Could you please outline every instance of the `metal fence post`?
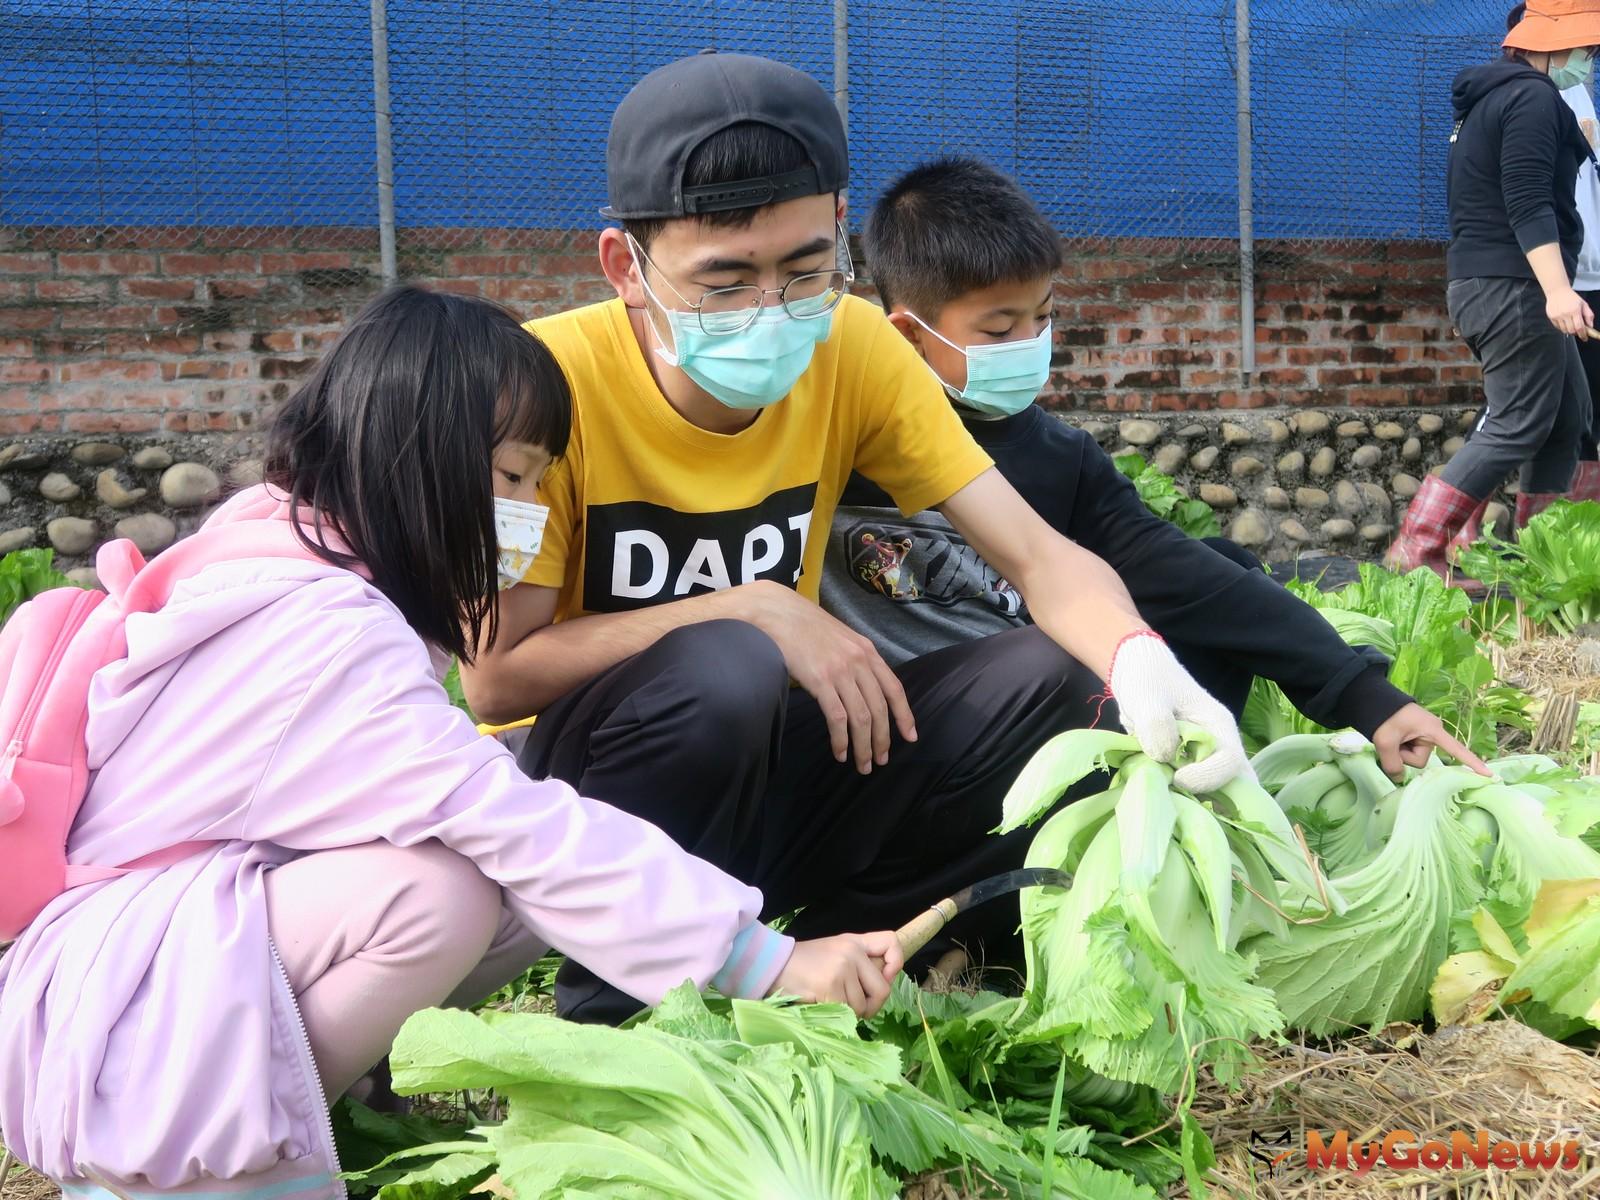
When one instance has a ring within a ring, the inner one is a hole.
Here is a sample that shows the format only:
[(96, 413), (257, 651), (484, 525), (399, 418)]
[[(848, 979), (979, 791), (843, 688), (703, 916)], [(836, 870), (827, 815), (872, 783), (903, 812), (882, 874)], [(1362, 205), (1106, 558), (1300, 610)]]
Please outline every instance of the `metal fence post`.
[(375, 136), (381, 271), (384, 286), (393, 285), (397, 279), (391, 106), (390, 101), (386, 0), (371, 0), (371, 30), (375, 119), (376, 123)]
[(1236, 0), (1236, 114), (1240, 295), (1240, 366), (1244, 384), (1248, 385), (1256, 367), (1253, 208), (1252, 179), (1252, 126), (1250, 64), (1251, 49), (1249, 0)]
[(834, 0), (833, 9), (834, 89), (835, 104), (848, 136), (849, 93), (848, 56), (848, 0)]

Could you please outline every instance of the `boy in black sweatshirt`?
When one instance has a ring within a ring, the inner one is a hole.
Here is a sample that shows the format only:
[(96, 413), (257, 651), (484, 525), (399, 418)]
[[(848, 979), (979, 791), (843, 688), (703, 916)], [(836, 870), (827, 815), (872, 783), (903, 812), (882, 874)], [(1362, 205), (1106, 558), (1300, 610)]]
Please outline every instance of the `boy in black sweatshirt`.
[[(1434, 745), (1476, 767), (1479, 763), (1432, 715), (1386, 681), (1386, 660), (1370, 648), (1350, 649), (1318, 613), (1264, 575), (1245, 550), (1218, 538), (1216, 546), (1190, 538), (1150, 512), (1094, 440), (1033, 404), (1050, 373), (1053, 278), (1060, 259), (1059, 236), (1014, 182), (973, 159), (945, 159), (912, 170), (890, 188), (869, 217), (865, 238), (869, 264), (887, 313), (938, 376), (969, 429), (1004, 476), (1054, 528), (1107, 561), (1118, 572), (1147, 622), (1166, 638), (1187, 669), (1238, 716), (1255, 674), (1275, 680), (1304, 715), (1331, 728), (1354, 727), (1375, 742), (1386, 770), (1424, 763)], [(871, 639), (890, 664), (1028, 622), (1022, 599), (935, 512), (904, 519), (884, 493), (859, 475), (850, 478), (830, 532), (821, 591), (823, 607)]]

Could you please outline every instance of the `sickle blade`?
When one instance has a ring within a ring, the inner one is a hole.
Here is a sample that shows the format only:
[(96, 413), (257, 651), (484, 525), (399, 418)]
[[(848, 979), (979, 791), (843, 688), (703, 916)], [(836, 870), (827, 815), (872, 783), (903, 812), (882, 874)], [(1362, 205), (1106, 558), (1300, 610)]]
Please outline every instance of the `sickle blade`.
[(955, 894), (950, 898), (958, 912), (963, 912), (996, 898), (1028, 887), (1039, 886), (1069, 888), (1073, 879), (1069, 873), (1057, 869), (1056, 868), (1024, 868), (1001, 874), (979, 882)]

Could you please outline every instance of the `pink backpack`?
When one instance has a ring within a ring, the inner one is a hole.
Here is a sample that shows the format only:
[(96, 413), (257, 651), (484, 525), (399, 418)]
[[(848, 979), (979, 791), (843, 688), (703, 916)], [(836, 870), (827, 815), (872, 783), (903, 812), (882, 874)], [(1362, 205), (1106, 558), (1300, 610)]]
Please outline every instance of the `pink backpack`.
[(124, 623), (130, 614), (153, 612), (165, 603), (177, 583), (214, 563), (250, 558), (287, 557), (320, 561), (298, 541), (288, 520), (249, 520), (203, 528), (147, 564), (131, 542), (119, 539), (99, 549), (96, 567), (105, 592), (65, 587), (44, 592), (21, 606), (0, 630), (0, 811), (0, 860), (6, 867), (0, 882), (0, 941), (15, 939), (50, 901), (68, 888), (179, 860), (207, 843), (186, 843), (120, 866), (71, 866), (66, 861), (66, 842), (89, 784), (86, 737), (90, 684), (95, 672), (127, 655)]

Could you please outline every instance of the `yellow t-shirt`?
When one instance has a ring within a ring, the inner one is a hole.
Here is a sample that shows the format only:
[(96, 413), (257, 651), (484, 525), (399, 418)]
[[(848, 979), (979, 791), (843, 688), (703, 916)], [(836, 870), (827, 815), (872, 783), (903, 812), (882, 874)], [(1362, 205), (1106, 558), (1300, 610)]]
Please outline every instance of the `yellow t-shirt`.
[(875, 305), (847, 296), (833, 315), (831, 332), (788, 397), (763, 411), (749, 427), (731, 436), (703, 430), (681, 417), (658, 390), (619, 298), (533, 321), (527, 325), (556, 355), (572, 387), (576, 409), (568, 451), (547, 475), (540, 495), (550, 508), (539, 555), (524, 582), (562, 589), (557, 618), (637, 609), (756, 580), (780, 581), (816, 601), (829, 524), (852, 468), (883, 487), (907, 515), (941, 503), (993, 465), (963, 426), (933, 375)]

